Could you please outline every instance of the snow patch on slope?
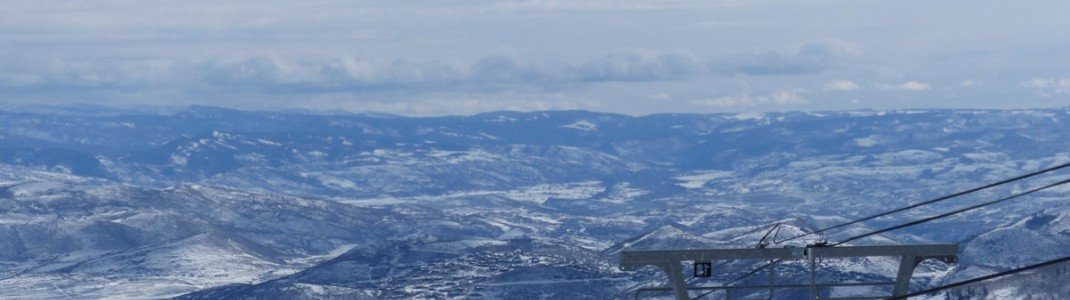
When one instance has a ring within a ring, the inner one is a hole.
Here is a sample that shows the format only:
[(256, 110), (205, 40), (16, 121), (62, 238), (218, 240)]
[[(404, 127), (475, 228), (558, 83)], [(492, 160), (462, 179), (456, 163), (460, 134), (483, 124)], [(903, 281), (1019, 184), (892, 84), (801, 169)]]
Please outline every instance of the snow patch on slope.
[(675, 180), (682, 181), (676, 185), (689, 189), (697, 189), (702, 187), (709, 182), (721, 178), (730, 177), (733, 173), (732, 171), (710, 170), (706, 171), (702, 171), (694, 172), (691, 174), (674, 177)]
[(586, 132), (597, 130), (597, 125), (589, 121), (585, 120), (580, 120), (569, 124), (563, 125), (561, 127), (574, 129)]

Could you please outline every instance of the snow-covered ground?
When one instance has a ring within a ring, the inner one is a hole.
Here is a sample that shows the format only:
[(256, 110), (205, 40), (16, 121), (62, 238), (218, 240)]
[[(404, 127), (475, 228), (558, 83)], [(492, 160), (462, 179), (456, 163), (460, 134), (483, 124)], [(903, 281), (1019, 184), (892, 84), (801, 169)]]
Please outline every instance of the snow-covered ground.
[[(630, 298), (633, 288), (661, 280), (657, 272), (623, 272), (616, 268), (619, 251), (641, 248), (751, 247), (775, 224), (782, 224), (780, 237), (795, 235), (882, 210), (932, 198), (1070, 160), (1070, 109), (959, 111), (952, 110), (628, 116), (581, 112), (493, 113), (470, 117), (420, 118), (278, 114), (195, 108), (172, 115), (60, 118), (36, 114), (0, 114), (0, 241), (0, 298), (160, 298), (195, 292), (202, 297), (307, 298), (353, 297), (358, 298)], [(1067, 254), (1070, 186), (929, 224), (859, 241), (864, 244), (957, 243), (963, 247), (958, 265), (927, 263), (918, 268), (914, 288), (960, 280)], [(813, 238), (833, 240), (1021, 191), (1068, 176), (1056, 171), (1036, 179), (986, 191)], [(832, 279), (857, 280), (888, 276), (898, 262), (879, 259), (829, 261), (821, 267)], [(999, 281), (984, 293), (994, 299), (1048, 288), (1039, 282)], [(785, 265), (785, 278), (800, 277), (799, 264)], [(865, 290), (836, 290), (843, 295), (873, 292)]]

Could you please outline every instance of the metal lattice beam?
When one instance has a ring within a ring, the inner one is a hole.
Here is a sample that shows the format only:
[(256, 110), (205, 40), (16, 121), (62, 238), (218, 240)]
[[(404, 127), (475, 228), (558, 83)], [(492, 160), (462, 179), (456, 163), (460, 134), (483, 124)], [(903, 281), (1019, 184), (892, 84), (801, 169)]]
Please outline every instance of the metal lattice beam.
[[(908, 291), (910, 280), (917, 265), (927, 259), (940, 259), (946, 262), (957, 262), (958, 245), (892, 245), (888, 246), (855, 246), (823, 247), (819, 246), (772, 248), (664, 250), (622, 251), (621, 269), (628, 271), (647, 266), (659, 267), (668, 277), (671, 289), (677, 300), (688, 300), (689, 296), (682, 265), (684, 261), (707, 262), (715, 260), (808, 260), (811, 264), (811, 283), (805, 286), (810, 288), (811, 299), (817, 299), (821, 287), (839, 286), (843, 283), (817, 283), (814, 265), (815, 259), (822, 258), (876, 257), (899, 257), (900, 261), (892, 296), (905, 295)], [(798, 288), (798, 285), (777, 285), (773, 281), (767, 286), (771, 292), (778, 288)], [(722, 289), (729, 292), (735, 288), (728, 286), (724, 287), (703, 288), (707, 290)], [(872, 286), (887, 285), (889, 283), (871, 283)]]

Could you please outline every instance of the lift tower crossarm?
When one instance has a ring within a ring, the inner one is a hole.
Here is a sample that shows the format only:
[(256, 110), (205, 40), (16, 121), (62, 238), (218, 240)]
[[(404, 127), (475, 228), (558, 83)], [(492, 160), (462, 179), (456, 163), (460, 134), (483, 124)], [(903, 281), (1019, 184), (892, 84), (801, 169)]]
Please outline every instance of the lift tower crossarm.
[[(706, 263), (716, 260), (794, 260), (807, 259), (811, 261), (818, 258), (839, 258), (888, 256), (901, 258), (894, 285), (893, 296), (906, 294), (914, 270), (919, 263), (927, 259), (939, 259), (945, 262), (955, 262), (957, 259), (958, 245), (948, 245), (938, 244), (930, 245), (849, 246), (827, 247), (811, 246), (805, 247), (713, 249), (661, 250), (648, 250), (622, 251), (622, 270), (631, 271), (647, 265), (658, 267), (668, 276), (671, 288), (677, 300), (690, 300), (684, 276), (682, 262), (691, 261), (697, 263)], [(816, 283), (816, 274), (811, 273), (811, 299), (817, 299), (817, 288), (835, 286), (840, 284)], [(769, 289), (777, 289), (775, 282), (770, 282)], [(721, 287), (731, 291), (731, 286)]]

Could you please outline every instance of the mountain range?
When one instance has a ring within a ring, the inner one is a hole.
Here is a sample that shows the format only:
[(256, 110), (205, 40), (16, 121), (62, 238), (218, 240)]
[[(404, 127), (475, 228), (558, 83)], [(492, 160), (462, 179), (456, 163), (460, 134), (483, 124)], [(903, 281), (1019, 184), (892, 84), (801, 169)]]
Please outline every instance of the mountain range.
[[(668, 114), (632, 116), (582, 111), (494, 112), (468, 116), (412, 117), (376, 114), (246, 111), (201, 106), (165, 112), (85, 107), (0, 109), (0, 298), (342, 298), (513, 299), (632, 298), (637, 289), (665, 283), (664, 276), (653, 268), (627, 273), (618, 268), (621, 250), (753, 246), (777, 223), (783, 236), (801, 233), (1070, 161), (1070, 108), (1010, 110), (928, 110), (797, 112), (754, 114)], [(1007, 203), (856, 241), (852, 244), (955, 243), (962, 247), (958, 264), (925, 262), (916, 273), (913, 290), (1070, 255), (1070, 187), (1058, 187)], [(1057, 172), (882, 218), (793, 244), (839, 239), (1004, 196), (1070, 176)], [(1066, 267), (1062, 266), (1031, 274), (968, 287), (931, 297), (996, 298), (1012, 295), (1057, 299), (1065, 296)], [(893, 277), (896, 260), (876, 258), (830, 262), (821, 266), (822, 280), (869, 280)], [(740, 274), (756, 262), (732, 262), (705, 284), (717, 284)], [(785, 263), (784, 280), (804, 280), (803, 264)], [(839, 296), (877, 294), (880, 290), (832, 290)]]

